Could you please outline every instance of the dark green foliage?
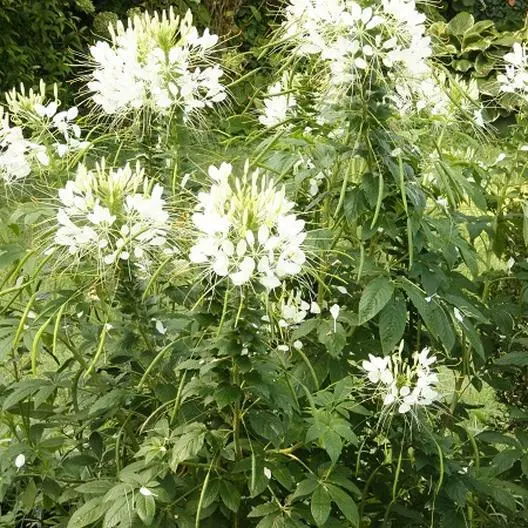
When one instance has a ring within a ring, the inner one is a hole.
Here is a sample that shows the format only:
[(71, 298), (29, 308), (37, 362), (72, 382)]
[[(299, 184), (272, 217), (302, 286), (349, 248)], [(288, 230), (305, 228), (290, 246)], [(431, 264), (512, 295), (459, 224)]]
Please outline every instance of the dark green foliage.
[(127, 18), (135, 9), (153, 11), (172, 7), (182, 14), (191, 8), (197, 27), (210, 27), (219, 33), (230, 37), (230, 45), (242, 46), (243, 50), (249, 50), (252, 46), (262, 44), (263, 35), (268, 31), (268, 18), (265, 2), (256, 5), (250, 1), (237, 1), (218, 3), (214, 1), (204, 3), (180, 0), (0, 0), (0, 93), (9, 90), (22, 82), (28, 86), (36, 86), (41, 78), (49, 84), (54, 82), (63, 83), (62, 89), (67, 99), (73, 97), (73, 91), (66, 85), (78, 75), (79, 63), (89, 44), (97, 37), (108, 37), (108, 23)]
[(528, 7), (526, 0), (453, 0), (447, 2), (447, 12), (452, 16), (459, 12), (465, 11), (474, 15), (477, 20), (491, 20), (496, 24), (498, 29), (502, 31), (507, 30), (516, 30), (521, 28), (525, 20)]
[(23, 82), (29, 85), (36, 85), (41, 77), (49, 82), (64, 81), (71, 77), (75, 54), (82, 52), (87, 36), (87, 29), (85, 25), (88, 16), (94, 9), (90, 1), (46, 0), (33, 1), (21, 0), (1, 0), (0, 5), (0, 91), (5, 91)]

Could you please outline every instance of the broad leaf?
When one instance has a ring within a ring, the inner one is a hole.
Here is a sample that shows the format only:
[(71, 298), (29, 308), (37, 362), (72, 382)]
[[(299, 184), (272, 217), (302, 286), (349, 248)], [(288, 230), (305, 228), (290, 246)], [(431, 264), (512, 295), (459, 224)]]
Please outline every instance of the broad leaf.
[(367, 285), (362, 294), (360, 299), (359, 306), (358, 324), (361, 325), (373, 318), (389, 301), (394, 291), (394, 285), (388, 278), (381, 276), (373, 280)]
[(330, 496), (328, 492), (324, 487), (320, 485), (313, 493), (311, 499), (311, 512), (315, 522), (317, 526), (321, 526), (327, 521), (330, 514), (331, 506), (331, 500)]
[(382, 348), (385, 354), (390, 353), (403, 337), (407, 321), (407, 308), (405, 300), (400, 296), (394, 296), (382, 310), (379, 319), (379, 330)]
[(203, 424), (195, 422), (187, 426), (185, 431), (177, 440), (174, 444), (172, 451), (172, 456), (170, 464), (171, 469), (175, 470), (179, 464), (194, 457), (200, 450), (204, 444), (205, 434), (205, 427)]
[(103, 505), (101, 496), (90, 500), (73, 513), (68, 523), (67, 528), (83, 528), (99, 520), (104, 514), (107, 508)]

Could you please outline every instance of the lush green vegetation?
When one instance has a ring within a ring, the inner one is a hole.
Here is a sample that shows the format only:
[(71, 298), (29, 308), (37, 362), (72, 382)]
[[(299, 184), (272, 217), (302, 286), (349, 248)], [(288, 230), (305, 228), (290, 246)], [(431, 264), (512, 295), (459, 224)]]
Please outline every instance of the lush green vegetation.
[[(0, 13), (10, 30), (0, 32), (4, 87), (27, 84), (4, 95), (0, 130), (0, 527), (184, 528), (417, 527), (459, 528), (528, 527), (528, 126), (528, 63), (525, 27), (499, 27), (455, 6), (440, 11), (405, 0), (365, 1), (299, 0), (276, 5), (193, 3), (194, 22), (184, 3), (164, 12), (170, 2), (142, 2), (128, 23), (117, 23), (130, 9), (129, 2), (3, 2), (7, 8)], [(68, 79), (67, 90), (52, 81)], [(204, 29), (210, 24), (225, 40)]]

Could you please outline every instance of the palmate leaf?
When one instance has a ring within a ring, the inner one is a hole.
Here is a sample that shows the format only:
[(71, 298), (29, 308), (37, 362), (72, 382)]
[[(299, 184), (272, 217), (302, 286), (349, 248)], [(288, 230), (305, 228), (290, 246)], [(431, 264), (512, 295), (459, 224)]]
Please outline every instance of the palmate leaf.
[(11, 408), (25, 399), (38, 391), (48, 389), (55, 390), (50, 380), (44, 379), (26, 379), (14, 385), (14, 390), (4, 401), (2, 409), (6, 410)]

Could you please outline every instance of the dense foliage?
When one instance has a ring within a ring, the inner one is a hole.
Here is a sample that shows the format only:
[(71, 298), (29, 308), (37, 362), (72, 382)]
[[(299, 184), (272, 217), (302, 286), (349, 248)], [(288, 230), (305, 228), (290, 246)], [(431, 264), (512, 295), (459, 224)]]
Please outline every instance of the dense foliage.
[[(79, 54), (84, 52), (87, 46), (102, 36), (108, 38), (108, 24), (124, 18), (135, 11), (163, 9), (172, 6), (183, 13), (191, 7), (198, 27), (210, 27), (215, 31), (231, 37), (230, 45), (236, 45), (245, 50), (260, 45), (269, 29), (265, 2), (245, 2), (241, 0), (208, 1), (178, 0), (41, 0), (37, 1), (17, 0), (0, 0), (0, 91), (8, 91), (22, 82), (33, 87), (42, 79), (49, 83), (57, 82), (68, 83), (76, 80), (79, 72)], [(65, 98), (73, 99), (79, 87), (69, 88), (68, 84), (62, 84), (61, 89)]]
[[(412, 1), (292, 0), (279, 12), (272, 37), (248, 60), (208, 30), (196, 30), (190, 11), (180, 17), (172, 10), (140, 14), (108, 27), (108, 38), (90, 46), (78, 84), (81, 109), (61, 101), (57, 87), (20, 88), (6, 93), (0, 124), (0, 527), (125, 528), (259, 527), (528, 527), (528, 260), (528, 165), (528, 59), (522, 30), (502, 40), (491, 26), (463, 13), (449, 23), (427, 20)], [(271, 73), (265, 78), (259, 68), (264, 60)]]

